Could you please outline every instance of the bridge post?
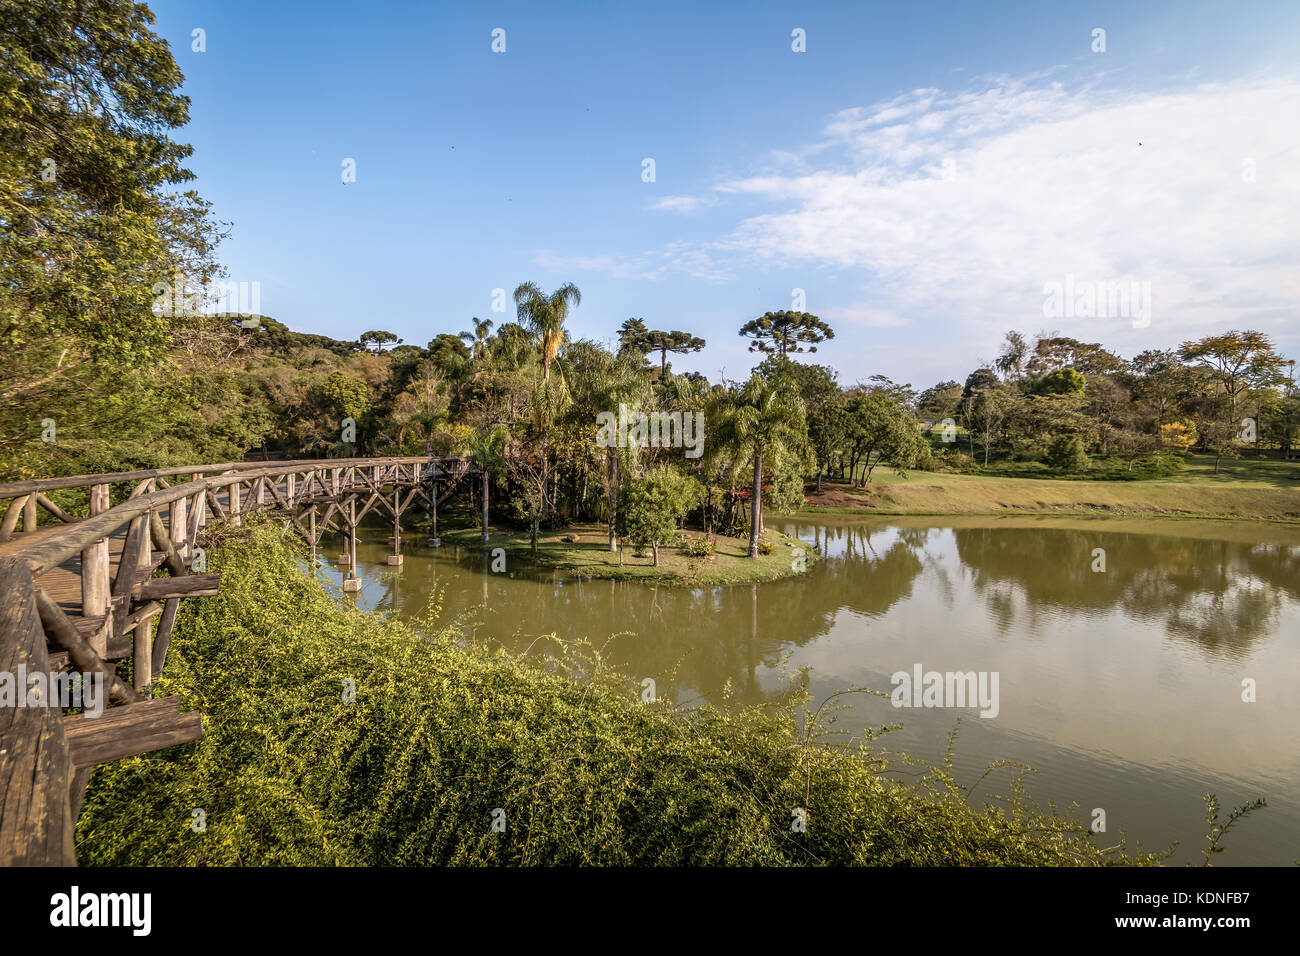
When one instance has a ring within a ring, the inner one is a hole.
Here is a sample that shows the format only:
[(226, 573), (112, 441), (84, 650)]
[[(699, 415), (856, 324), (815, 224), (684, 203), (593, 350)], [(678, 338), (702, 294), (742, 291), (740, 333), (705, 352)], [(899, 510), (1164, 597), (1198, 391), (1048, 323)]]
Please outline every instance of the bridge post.
[(228, 486), (229, 501), (228, 505), (229, 519), (231, 524), (237, 527), (242, 524), (241, 501), (241, 491), (239, 482), (235, 482)]
[(400, 517), (401, 511), (400, 490), (395, 483), (393, 494), (393, 533), (394, 551), (392, 555), (388, 556), (387, 563), (391, 566), (399, 568), (403, 565), (403, 557), (401, 551), (401, 534)]
[[(96, 618), (110, 614), (110, 556), (108, 539), (104, 538), (93, 543), (81, 553), (81, 573), (82, 613), (86, 618)], [(110, 503), (109, 484), (100, 484), (90, 487), (89, 516), (94, 517), (108, 510)], [(91, 646), (102, 658), (107, 652), (107, 632), (103, 627), (90, 640)]]
[(35, 492), (26, 496), (23, 502), (23, 528), (24, 532), (29, 533), (34, 532), (37, 528), (38, 513), (37, 510), (37, 497)]
[(348, 563), (349, 571), (343, 582), (343, 589), (345, 593), (352, 592), (360, 592), (362, 581), (356, 574), (356, 530), (355, 497), (349, 500), (349, 558)]
[(440, 546), (440, 539), (438, 533), (438, 485), (435, 467), (435, 473), (431, 480), (432, 502), (432, 546), (436, 548)]
[(189, 556), (189, 544), (187, 538), (187, 502), (185, 498), (179, 498), (169, 504), (169, 533), (174, 547), (180, 557), (188, 562)]

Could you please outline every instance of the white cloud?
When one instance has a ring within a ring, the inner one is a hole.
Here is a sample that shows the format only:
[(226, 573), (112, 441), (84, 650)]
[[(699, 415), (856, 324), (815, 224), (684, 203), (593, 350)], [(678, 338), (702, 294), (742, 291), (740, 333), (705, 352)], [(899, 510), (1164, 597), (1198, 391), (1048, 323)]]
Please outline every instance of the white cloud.
[(712, 197), (703, 197), (687, 195), (678, 195), (674, 196), (665, 196), (653, 201), (651, 209), (689, 214), (697, 211), (702, 207), (715, 204), (717, 200)]
[[(919, 89), (873, 105), (845, 109), (829, 118), (820, 140), (771, 153), (746, 176), (714, 184), (708, 225), (716, 227), (732, 199), (765, 210), (723, 228), (722, 238), (693, 235), (636, 256), (561, 260), (631, 278), (663, 278), (676, 274), (718, 280), (781, 268), (824, 271), (864, 290), (839, 306), (823, 291), (818, 314), (846, 325), (878, 330), (906, 326), (951, 357), (989, 351), (1010, 327), (1030, 333), (1046, 329), (1107, 344), (1125, 354), (1232, 327), (1255, 327), (1274, 335), (1285, 350), (1300, 344), (1300, 81), (1290, 78), (1256, 79), (1159, 91), (1124, 91), (1066, 85), (1045, 74), (1021, 79), (999, 78), (961, 92)], [(1146, 327), (1135, 327), (1129, 318), (1067, 319), (1044, 317), (1044, 285), (1068, 277), (1079, 283), (1150, 282), (1154, 315)], [(700, 209), (697, 197), (663, 197), (658, 207), (683, 212)]]
[[(819, 170), (788, 176), (767, 174), (720, 184), (719, 192), (761, 197), (786, 208), (745, 219), (724, 246), (763, 261), (868, 269), (884, 313), (944, 316), (995, 328), (1042, 326), (1043, 285), (1071, 273), (1080, 281), (1147, 281), (1152, 285), (1155, 315), (1149, 333), (1163, 341), (1225, 324), (1267, 327), (1300, 299), (1300, 172), (1300, 84), (1290, 79), (1153, 94), (1067, 92), (1060, 84), (1005, 81), (980, 91), (948, 95), (929, 89), (837, 114), (823, 131), (842, 159)], [(1061, 331), (1114, 339), (1125, 320), (1091, 320), (1111, 327)], [(1242, 181), (1247, 161), (1254, 161), (1255, 182)]]
[(862, 304), (839, 308), (828, 308), (821, 310), (820, 317), (830, 321), (833, 326), (837, 323), (865, 328), (890, 328), (903, 327), (911, 324), (911, 320), (890, 310)]

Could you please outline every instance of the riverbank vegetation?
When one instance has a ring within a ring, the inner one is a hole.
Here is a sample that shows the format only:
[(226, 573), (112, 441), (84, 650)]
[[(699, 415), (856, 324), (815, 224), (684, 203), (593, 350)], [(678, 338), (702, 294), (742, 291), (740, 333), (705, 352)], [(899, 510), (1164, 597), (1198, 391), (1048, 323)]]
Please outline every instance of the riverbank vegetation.
[[(224, 575), (221, 597), (184, 604), (158, 694), (177, 694), (204, 714), (205, 736), (192, 744), (95, 768), (76, 832), (78, 859), (88, 865), (730, 864), (737, 865), (1078, 865), (1157, 862), (1153, 856), (1127, 854), (1113, 837), (1100, 841), (1081, 823), (1036, 810), (1018, 786), (1015, 768), (998, 768), (984, 781), (978, 804), (942, 765), (904, 785), (885, 778), (883, 760), (864, 748), (831, 746), (820, 735), (821, 717), (805, 724), (795, 707), (770, 712), (708, 707), (685, 711), (641, 698), (641, 686), (609, 672), (592, 650), (562, 660), (526, 661), (462, 645), (439, 627), (434, 610), (418, 628), (337, 602), (318, 581), (304, 574), (277, 527), (258, 523), (211, 550), (211, 567)], [(792, 825), (803, 810), (807, 829)], [(881, 700), (882, 718), (896, 714)]]

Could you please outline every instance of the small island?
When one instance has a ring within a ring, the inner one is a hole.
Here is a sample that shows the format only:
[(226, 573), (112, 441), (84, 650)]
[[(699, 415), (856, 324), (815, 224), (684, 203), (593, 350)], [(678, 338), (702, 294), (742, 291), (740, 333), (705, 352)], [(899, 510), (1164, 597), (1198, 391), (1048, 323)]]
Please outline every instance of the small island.
[(691, 587), (762, 583), (803, 574), (818, 558), (812, 546), (774, 530), (763, 532), (758, 558), (748, 558), (748, 539), (688, 530), (682, 533), (680, 543), (660, 546), (657, 566), (651, 549), (625, 545), (616, 552), (609, 551), (606, 527), (594, 524), (578, 524), (566, 529), (539, 533), (534, 552), (530, 533), (493, 529), (486, 543), (477, 527), (443, 532), (441, 539), (443, 547), (453, 545), (486, 552), (504, 548), (508, 568), (520, 560), (531, 566), (572, 572), (596, 578)]

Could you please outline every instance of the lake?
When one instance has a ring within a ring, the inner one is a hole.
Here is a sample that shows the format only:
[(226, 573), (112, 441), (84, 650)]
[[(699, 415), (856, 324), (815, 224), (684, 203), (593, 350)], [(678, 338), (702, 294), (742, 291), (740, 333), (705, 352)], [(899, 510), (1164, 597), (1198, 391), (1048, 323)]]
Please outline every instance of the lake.
[[(683, 707), (727, 700), (758, 704), (779, 699), (803, 668), (815, 706), (837, 691), (859, 686), (892, 693), (895, 673), (976, 674), (997, 692), (996, 707), (958, 706), (895, 707), (888, 698), (845, 694), (834, 727), (839, 743), (860, 740), (864, 728), (903, 724), (872, 745), (939, 763), (959, 717), (953, 767), (959, 783), (974, 784), (993, 761), (1015, 761), (1035, 769), (1025, 780), (1030, 798), (1044, 807), (1050, 802), (1091, 824), (1096, 807), (1105, 811), (1104, 846), (1126, 834), (1130, 849), (1176, 849), (1169, 863), (1200, 862), (1205, 832), (1204, 793), (1217, 793), (1222, 812), (1262, 795), (1269, 804), (1230, 831), (1216, 865), (1295, 864), (1300, 854), (1300, 529), (1232, 522), (1066, 518), (769, 518), (768, 525), (816, 546), (824, 558), (798, 577), (765, 585), (687, 589), (596, 580), (516, 566), (494, 575), (485, 556), (456, 548), (426, 549), (422, 535), (404, 536), (405, 567), (395, 574), (385, 565), (385, 531), (369, 528), (358, 547), (362, 607), (408, 616), (423, 612), (431, 592), (443, 591), (443, 620), (459, 619), (467, 638), (535, 655), (552, 649), (546, 635), (593, 642), (614, 666), (637, 681), (652, 677), (659, 695)], [(1002, 768), (978, 784), (971, 802), (1010, 791), (1013, 771)], [(954, 705), (961, 679), (936, 689), (929, 702)], [(1243, 701), (1244, 681), (1254, 681), (1254, 702)], [(342, 573), (332, 566), (320, 572), (337, 585)]]

